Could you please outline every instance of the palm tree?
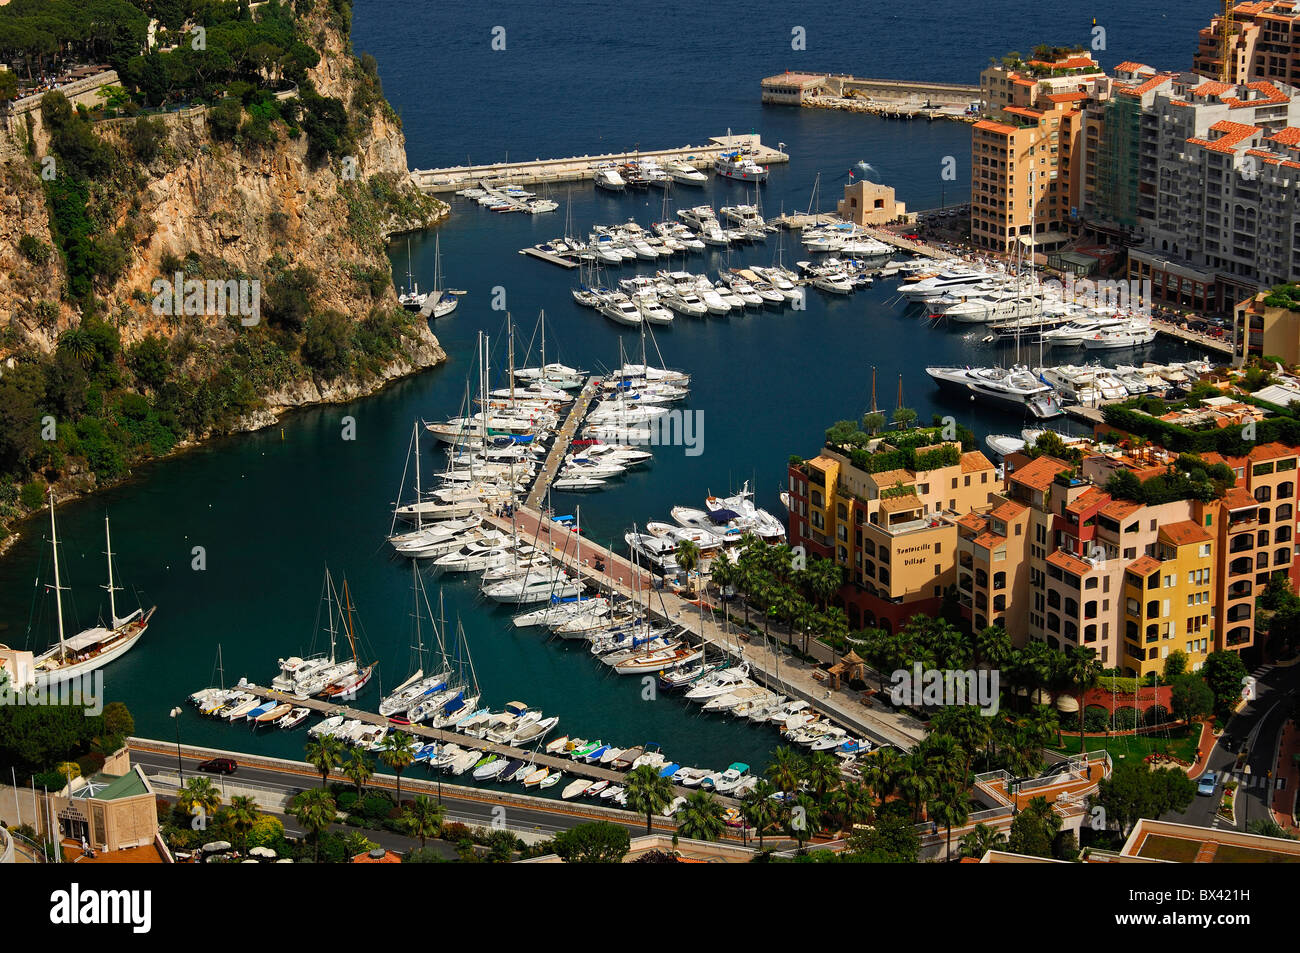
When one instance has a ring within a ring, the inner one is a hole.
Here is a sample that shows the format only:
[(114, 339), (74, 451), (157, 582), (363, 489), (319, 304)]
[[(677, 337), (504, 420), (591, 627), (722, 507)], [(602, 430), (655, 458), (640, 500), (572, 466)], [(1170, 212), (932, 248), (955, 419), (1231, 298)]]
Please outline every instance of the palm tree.
[(178, 804), (188, 816), (200, 816), (205, 819), (214, 816), (221, 803), (220, 793), (209, 778), (200, 776), (191, 778), (178, 792)]
[[(689, 539), (680, 541), (675, 556), (677, 563), (690, 579), (691, 575), (699, 564), (700, 552), (698, 545)], [(695, 588), (694, 583), (691, 588)]]
[(789, 834), (795, 838), (801, 850), (805, 844), (820, 827), (821, 805), (811, 794), (805, 791), (797, 794), (791, 803), (791, 809), (787, 824)]
[(300, 792), (290, 804), (290, 811), (297, 821), (311, 834), (314, 846), (314, 859), (319, 861), (319, 845), (321, 833), (334, 821), (336, 812), (334, 798), (325, 790), (321, 788)]
[(66, 330), (59, 337), (57, 344), (57, 349), (68, 354), (87, 370), (93, 365), (95, 358), (95, 348), (90, 336), (85, 329), (78, 327)]
[(869, 794), (861, 783), (847, 781), (829, 795), (828, 803), (837, 818), (842, 829), (852, 829), (855, 825), (864, 821), (871, 815)]
[(380, 760), (396, 774), (396, 798), (398, 806), (401, 807), (400, 781), (402, 772), (411, 765), (418, 750), (413, 737), (405, 732), (397, 731), (386, 735), (380, 745)]
[(968, 818), (968, 798), (965, 787), (954, 782), (942, 785), (928, 804), (929, 817), (936, 823), (944, 825), (947, 833), (946, 842), (946, 858), (952, 860), (951, 840), (952, 828), (964, 824)]
[(315, 767), (321, 776), (321, 788), (325, 787), (329, 774), (341, 765), (344, 753), (344, 749), (341, 741), (332, 735), (326, 735), (320, 738), (309, 740), (306, 745), (306, 760)]
[(999, 669), (1005, 666), (1012, 656), (1012, 645), (1008, 635), (1003, 627), (995, 625), (987, 627), (974, 634), (975, 657), (979, 663), (994, 669)]
[(964, 778), (961, 773), (964, 768), (966, 755), (953, 737), (944, 734), (932, 733), (915, 750), (914, 757), (918, 758), (924, 773), (934, 776), (938, 784), (957, 781)]
[(718, 840), (725, 828), (723, 807), (711, 793), (706, 791), (696, 791), (689, 796), (679, 812), (678, 830), (681, 836), (697, 840), (710, 841)]
[(793, 749), (783, 745), (773, 751), (770, 762), (765, 773), (779, 791), (792, 793), (797, 790), (802, 779), (806, 766), (803, 758)]
[(625, 783), (626, 802), (628, 809), (646, 815), (646, 833), (651, 834), (653, 814), (663, 810), (673, 800), (673, 788), (667, 778), (661, 777), (657, 768), (650, 765), (642, 765), (627, 773)]
[(444, 807), (425, 795), (418, 795), (403, 808), (401, 818), (402, 827), (409, 835), (418, 839), (423, 849), (428, 838), (437, 836), (442, 827), (444, 816)]
[(937, 787), (938, 778), (928, 772), (924, 756), (914, 751), (910, 756), (905, 756), (901, 763), (897, 785), (899, 792), (905, 803), (911, 807), (913, 820), (919, 821), (922, 809), (927, 801), (934, 793)]
[(961, 842), (961, 852), (963, 856), (972, 857), (983, 857), (989, 850), (1000, 849), (1006, 845), (1006, 836), (995, 828), (980, 822), (969, 832), (964, 836)]
[(729, 603), (726, 595), (726, 591), (737, 584), (739, 574), (737, 565), (732, 561), (728, 553), (724, 551), (711, 562), (710, 573), (713, 582), (719, 590), (719, 596), (724, 609), (724, 619), (729, 630)]
[(754, 828), (758, 836), (761, 851), (766, 830), (775, 824), (779, 817), (779, 811), (772, 795), (776, 793), (776, 787), (766, 779), (760, 779), (757, 784), (743, 795), (741, 812), (747, 824)]
[(1035, 705), (1024, 721), (1025, 726), (1037, 736), (1040, 746), (1048, 744), (1052, 737), (1056, 736), (1058, 747), (1060, 743), (1060, 728), (1059, 719), (1053, 706), (1045, 705)]
[(820, 802), (825, 798), (827, 791), (839, 785), (842, 781), (842, 774), (838, 761), (826, 751), (814, 751), (807, 762), (805, 777)]
[(897, 748), (889, 747), (872, 752), (867, 758), (864, 770), (864, 779), (875, 798), (882, 804), (897, 791), (899, 782), (905, 770), (905, 758)]
[(244, 796), (233, 796), (226, 812), (226, 818), (232, 828), (238, 836), (243, 851), (247, 845), (247, 835), (257, 821), (259, 814), (256, 803), (252, 797)]
[(1097, 659), (1095, 649), (1078, 646), (1071, 646), (1068, 655), (1067, 671), (1074, 690), (1073, 694), (1077, 703), (1080, 744), (1080, 753), (1084, 752), (1085, 717), (1084, 698), (1088, 690), (1097, 685), (1100, 679), (1101, 666)]
[(370, 780), (374, 772), (374, 766), (364, 749), (358, 748), (352, 751), (348, 761), (343, 767), (343, 773), (354, 784), (358, 800), (361, 798), (365, 784)]

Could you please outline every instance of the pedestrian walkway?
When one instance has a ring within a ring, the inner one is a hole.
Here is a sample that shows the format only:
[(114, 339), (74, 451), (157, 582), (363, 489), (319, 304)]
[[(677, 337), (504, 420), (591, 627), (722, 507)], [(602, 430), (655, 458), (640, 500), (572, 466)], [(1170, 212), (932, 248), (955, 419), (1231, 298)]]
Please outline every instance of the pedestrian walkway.
[(1298, 829), (1294, 815), (1296, 799), (1296, 791), (1300, 789), (1300, 766), (1295, 762), (1300, 753), (1300, 730), (1292, 720), (1284, 726), (1279, 746), (1278, 762), (1275, 768), (1277, 783), (1270, 806), (1276, 821), (1286, 829), (1294, 831)]
[[(535, 544), (593, 587), (631, 599), (636, 594), (651, 613), (686, 627), (691, 638), (701, 639), (714, 649), (749, 663), (752, 676), (778, 692), (806, 700), (844, 726), (878, 743), (889, 743), (908, 751), (924, 737), (924, 727), (914, 720), (899, 713), (872, 711), (854, 693), (830, 690), (823, 680), (826, 674), (819, 666), (793, 659), (771, 646), (742, 642), (743, 635), (720, 624), (709, 605), (687, 599), (613, 551), (581, 537), (570, 527), (558, 525), (538, 511), (526, 506), (515, 510), (514, 521), (520, 534), (536, 540)], [(488, 521), (502, 530), (511, 532), (511, 520), (489, 515)]]

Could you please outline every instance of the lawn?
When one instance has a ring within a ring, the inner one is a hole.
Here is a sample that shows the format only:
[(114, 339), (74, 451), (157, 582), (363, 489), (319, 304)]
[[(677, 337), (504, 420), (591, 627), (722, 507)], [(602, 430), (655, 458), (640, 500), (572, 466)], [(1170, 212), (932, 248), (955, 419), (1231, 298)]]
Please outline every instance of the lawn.
[(1188, 839), (1166, 837), (1152, 834), (1145, 838), (1138, 852), (1138, 856), (1181, 863), (1190, 863), (1194, 861), (1201, 847), (1201, 842)]
[[(1141, 760), (1151, 753), (1166, 753), (1189, 763), (1195, 762), (1197, 745), (1200, 734), (1200, 726), (1196, 725), (1190, 732), (1185, 726), (1153, 734), (1104, 737), (1084, 737), (1085, 750), (1095, 751), (1103, 748), (1109, 752), (1113, 760)], [(1065, 734), (1063, 738), (1063, 744), (1056, 749), (1067, 755), (1078, 754), (1080, 749), (1078, 735)]]

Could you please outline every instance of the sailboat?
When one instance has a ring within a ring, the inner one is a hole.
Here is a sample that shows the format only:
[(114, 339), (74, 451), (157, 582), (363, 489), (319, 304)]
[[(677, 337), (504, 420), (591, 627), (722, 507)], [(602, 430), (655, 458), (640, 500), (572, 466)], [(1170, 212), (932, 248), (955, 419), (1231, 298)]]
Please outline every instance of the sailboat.
[(440, 246), (440, 236), (435, 236), (435, 269), (433, 290), (428, 294), (434, 301), (430, 317), (436, 318), (443, 317), (451, 313), (457, 308), (459, 300), (454, 292), (441, 289)]
[(59, 639), (57, 644), (34, 658), (33, 683), (36, 688), (45, 688), (85, 675), (106, 665), (129, 651), (144, 633), (156, 608), (152, 607), (146, 611), (139, 607), (122, 619), (116, 616), (115, 592), (122, 588), (114, 585), (109, 517), (105, 517), (106, 553), (109, 583), (103, 587), (108, 591), (110, 604), (109, 624), (93, 626), (70, 637), (65, 636), (62, 597), (65, 587), (61, 584), (54, 494), (52, 488), (49, 493), (56, 606)]
[(330, 682), (320, 693), (324, 697), (353, 696), (368, 684), (377, 666), (377, 662), (362, 666), (358, 658), (353, 617), (354, 608), (350, 600), (349, 586), (345, 577), (340, 605), (340, 621), (345, 623), (344, 628), (352, 653), (352, 659), (345, 672), (339, 677)]
[[(427, 613), (440, 649), (443, 645), (443, 637), (437, 625), (434, 621), (416, 561), (412, 560), (414, 604), (412, 615), (414, 619), (416, 642), (412, 647), (413, 655), (413, 673), (381, 701), (378, 710), (382, 716), (391, 717), (404, 715), (431, 695), (448, 687), (451, 674), (445, 667), (439, 672), (426, 676), (423, 669), (424, 647), (422, 621)], [(445, 651), (440, 652), (445, 658)]]
[(428, 298), (428, 293), (419, 293), (418, 286), (414, 281), (411, 269), (411, 262), (410, 241), (408, 237), (407, 246), (408, 267), (406, 275), (407, 281), (407, 290), (399, 295), (399, 302), (404, 309), (418, 312), (425, 304)]

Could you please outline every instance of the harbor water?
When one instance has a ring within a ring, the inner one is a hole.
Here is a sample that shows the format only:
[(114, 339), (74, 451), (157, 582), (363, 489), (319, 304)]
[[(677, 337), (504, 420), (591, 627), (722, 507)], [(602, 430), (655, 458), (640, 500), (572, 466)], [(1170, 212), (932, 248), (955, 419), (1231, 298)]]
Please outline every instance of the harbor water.
[[(142, 736), (174, 738), (170, 709), (181, 704), (180, 735), (184, 742), (300, 757), (306, 730), (249, 737), (248, 728), (202, 720), (183, 699), (211, 683), (219, 645), (227, 685), (243, 676), (267, 685), (281, 656), (324, 647), (317, 617), (322, 569), (348, 578), (368, 658), (379, 659), (382, 687), (406, 678), (412, 638), (410, 569), (390, 556), (385, 542), (413, 421), (443, 419), (459, 413), (468, 380), (476, 389), (475, 342), (479, 330), (491, 335), (495, 386), (504, 384), (506, 313), (514, 318), (518, 362), (544, 308), (548, 357), (598, 373), (640, 356), (641, 336), (575, 304), (569, 293), (579, 274), (519, 255), (520, 248), (592, 225), (660, 221), (665, 197), (659, 190), (613, 196), (579, 182), (550, 192), (561, 208), (543, 215), (497, 214), (455, 197), (451, 219), (439, 229), (444, 284), (467, 291), (456, 311), (433, 327), (449, 357), (445, 365), (351, 404), (304, 410), (261, 432), (218, 440), (139, 470), (130, 482), (59, 509), (59, 530), (77, 623), (89, 626), (103, 612), (103, 515), (110, 514), (122, 600), (160, 607), (142, 643), (104, 671), (106, 696), (128, 702)], [(1012, 37), (972, 44), (959, 34), (998, 21), (988, 5), (874, 15), (854, 14), (900, 43), (873, 51), (892, 60), (863, 64), (841, 5), (799, 14), (810, 35), (809, 52), (789, 55), (790, 25), (777, 15), (728, 16), (729, 3), (694, 7), (692, 30), (654, 28), (684, 21), (658, 13), (635, 29), (604, 16), (594, 3), (562, 4), (573, 16), (558, 19), (520, 5), (517, 16), (414, 3), (399, 22), (379, 0), (358, 0), (354, 7), (354, 46), (377, 56), (386, 94), (403, 115), (412, 167), (552, 156), (685, 145), (733, 130), (784, 143), (792, 162), (774, 168), (761, 196), (764, 213), (806, 210), (819, 171), (822, 209), (830, 209), (859, 161), (915, 209), (963, 201), (968, 189), (969, 128), (960, 123), (888, 121), (841, 113), (758, 106), (758, 78), (781, 69), (800, 68), (971, 82), (989, 55), (1046, 41), (1087, 40), (1087, 22), (1060, 36), (1059, 3), (1017, 8)], [(686, 410), (698, 412), (699, 455), (678, 447), (656, 447), (654, 461), (595, 494), (552, 498), (558, 513), (581, 512), (584, 535), (621, 550), (624, 531), (750, 481), (759, 504), (782, 516), (777, 498), (790, 454), (814, 454), (828, 425), (867, 410), (874, 366), (880, 406), (893, 410), (901, 374), (904, 404), (921, 415), (950, 414), (982, 436), (1029, 425), (1021, 416), (940, 393), (924, 373), (925, 364), (1008, 362), (1013, 354), (981, 345), (983, 327), (935, 328), (896, 301), (896, 279), (842, 298), (809, 291), (806, 310), (766, 309), (726, 318), (677, 319), (655, 335), (664, 363), (694, 375)], [(657, 743), (674, 762), (720, 769), (737, 760), (760, 768), (780, 739), (773, 728), (705, 715), (674, 696), (647, 697), (640, 679), (607, 674), (581, 645), (547, 641), (543, 632), (511, 628), (509, 611), (481, 601), (474, 574), (428, 579), (431, 598), (442, 593), (450, 629), (463, 622), (485, 702), (497, 709), (517, 698), (561, 718), (556, 732), (627, 745)], [(48, 518), (29, 521), (0, 566), (0, 642), (42, 650), (53, 636), (53, 606), (41, 588), (49, 562)], [(1166, 66), (1189, 61), (1201, 16), (1179, 9), (1178, 31), (1133, 26), (1122, 55)], [(773, 262), (782, 243), (785, 264), (808, 258), (793, 235), (773, 235), (765, 243), (673, 260), (692, 272)], [(754, 198), (742, 185), (713, 180), (703, 189), (674, 188), (671, 206), (739, 204)], [(1142, 351), (1106, 355), (1107, 363), (1204, 357), (1203, 352), (1160, 339)], [(410, 236), (411, 271), (428, 288), (434, 272), (434, 233)], [(407, 242), (391, 245), (395, 284), (405, 284)], [(490, 51), (490, 30), (499, 22), (507, 27), (507, 51)], [(422, 467), (431, 473), (444, 459), (426, 437)], [(958, 157), (958, 181), (940, 178), (945, 156)], [(654, 269), (649, 263), (610, 271), (609, 279)], [(382, 688), (376, 681), (357, 704), (376, 705)], [(1101, 4), (1120, 21), (1122, 4)]]

